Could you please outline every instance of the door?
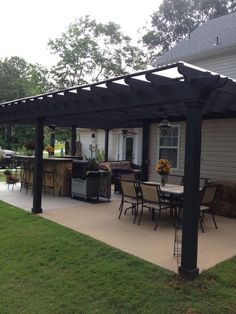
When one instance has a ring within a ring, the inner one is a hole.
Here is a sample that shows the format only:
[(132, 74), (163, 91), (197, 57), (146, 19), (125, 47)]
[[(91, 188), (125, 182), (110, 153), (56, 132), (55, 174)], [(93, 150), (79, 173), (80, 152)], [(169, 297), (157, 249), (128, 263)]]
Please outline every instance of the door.
[(126, 141), (125, 154), (125, 160), (131, 161), (131, 163), (134, 157), (133, 154), (134, 138), (132, 137), (126, 137)]

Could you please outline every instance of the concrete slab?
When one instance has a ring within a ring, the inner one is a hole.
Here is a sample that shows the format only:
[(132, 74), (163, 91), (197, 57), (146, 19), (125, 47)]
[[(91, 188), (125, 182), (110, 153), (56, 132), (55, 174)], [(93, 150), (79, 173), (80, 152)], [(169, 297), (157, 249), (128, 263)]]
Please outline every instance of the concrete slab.
[[(120, 199), (120, 195), (113, 195), (112, 202), (86, 202), (63, 197), (53, 197), (48, 195), (43, 197), (43, 206), (44, 211), (41, 216), (89, 236), (155, 264), (173, 271), (177, 272), (177, 261), (173, 256), (174, 234), (173, 222), (168, 214), (163, 214), (162, 219), (158, 227), (157, 232), (153, 230), (155, 224), (150, 218), (150, 213), (146, 210), (140, 226), (134, 225), (132, 216), (130, 212), (118, 219), (118, 211)], [(236, 220), (217, 216), (216, 218), (219, 228), (215, 230), (211, 217), (206, 214), (206, 220), (204, 224), (205, 234), (199, 230), (199, 249), (198, 266), (201, 271), (209, 268), (220, 262), (229, 258), (236, 254)], [(6, 184), (1, 183), (0, 189), (1, 200), (30, 211), (32, 204), (32, 197), (31, 193), (19, 192), (19, 186), (16, 186), (13, 191), (7, 189)]]

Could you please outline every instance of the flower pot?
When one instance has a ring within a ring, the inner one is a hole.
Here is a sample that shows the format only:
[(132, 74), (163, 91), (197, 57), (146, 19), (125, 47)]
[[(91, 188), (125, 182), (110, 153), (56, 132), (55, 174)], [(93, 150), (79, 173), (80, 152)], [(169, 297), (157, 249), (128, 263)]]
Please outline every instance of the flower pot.
[(164, 187), (167, 182), (168, 178), (168, 175), (161, 175), (161, 186)]

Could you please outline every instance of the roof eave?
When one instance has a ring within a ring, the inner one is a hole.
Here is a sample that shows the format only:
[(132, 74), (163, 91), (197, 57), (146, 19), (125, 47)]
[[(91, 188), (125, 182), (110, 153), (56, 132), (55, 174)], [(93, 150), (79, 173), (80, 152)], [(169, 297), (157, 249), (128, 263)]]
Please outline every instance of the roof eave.
[(219, 47), (216, 49), (213, 48), (209, 50), (201, 52), (201, 53), (194, 54), (183, 56), (177, 60), (176, 58), (170, 58), (167, 62), (166, 60), (159, 62), (158, 61), (153, 65), (156, 66), (160, 66), (168, 64), (166, 63), (171, 63), (179, 61), (180, 59), (185, 61), (186, 62), (193, 62), (193, 61), (201, 59), (210, 57), (221, 56), (225, 54), (228, 54), (232, 52), (236, 52), (236, 43), (230, 46), (224, 47)]

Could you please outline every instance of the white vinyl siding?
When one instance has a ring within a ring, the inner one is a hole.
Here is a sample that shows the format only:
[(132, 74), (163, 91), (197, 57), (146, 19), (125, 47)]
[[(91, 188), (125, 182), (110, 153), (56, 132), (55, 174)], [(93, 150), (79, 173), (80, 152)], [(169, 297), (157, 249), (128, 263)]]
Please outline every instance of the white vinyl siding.
[[(79, 132), (79, 139), (81, 143), (81, 146), (82, 156), (86, 156), (88, 158), (92, 157), (91, 156), (91, 152), (89, 148), (89, 146), (92, 142), (92, 138), (91, 137), (92, 131), (89, 129), (79, 129), (78, 134)], [(114, 130), (110, 130), (109, 135), (109, 142), (108, 159), (111, 160), (117, 160), (118, 156), (118, 140), (117, 131), (115, 128)], [(97, 137), (97, 148), (101, 150), (104, 150), (105, 146), (105, 134), (104, 130), (99, 129), (95, 133)]]
[(236, 119), (221, 119), (219, 120), (208, 120), (203, 122), (202, 144), (201, 165), (201, 176), (208, 177), (213, 180), (233, 181), (236, 182)]
[(90, 158), (91, 156), (91, 151), (89, 147), (92, 143), (92, 141), (91, 134), (94, 133), (96, 134), (96, 138), (97, 148), (101, 150), (102, 149), (104, 149), (105, 138), (105, 134), (104, 130), (98, 130), (97, 132), (93, 132), (89, 129), (79, 129), (77, 133), (78, 135), (79, 133), (79, 140), (81, 144), (81, 148), (82, 156), (87, 156), (85, 157)]
[(218, 56), (216, 57), (210, 57), (202, 59), (190, 60), (189, 58), (188, 62), (205, 69), (208, 70), (236, 79), (236, 50), (235, 52), (230, 54)]
[[(203, 120), (202, 135), (201, 171), (201, 177), (206, 177), (211, 179), (209, 180), (220, 181), (230, 181), (236, 182), (236, 119), (217, 119), (213, 120)], [(155, 166), (158, 160), (158, 133), (157, 131), (158, 125), (152, 123), (150, 133), (150, 155), (149, 178), (151, 180), (157, 180), (157, 175), (155, 171)], [(179, 161), (179, 167), (178, 171), (173, 171), (174, 174), (184, 174), (184, 169), (185, 135), (186, 126), (185, 122), (181, 122), (180, 127)]]

